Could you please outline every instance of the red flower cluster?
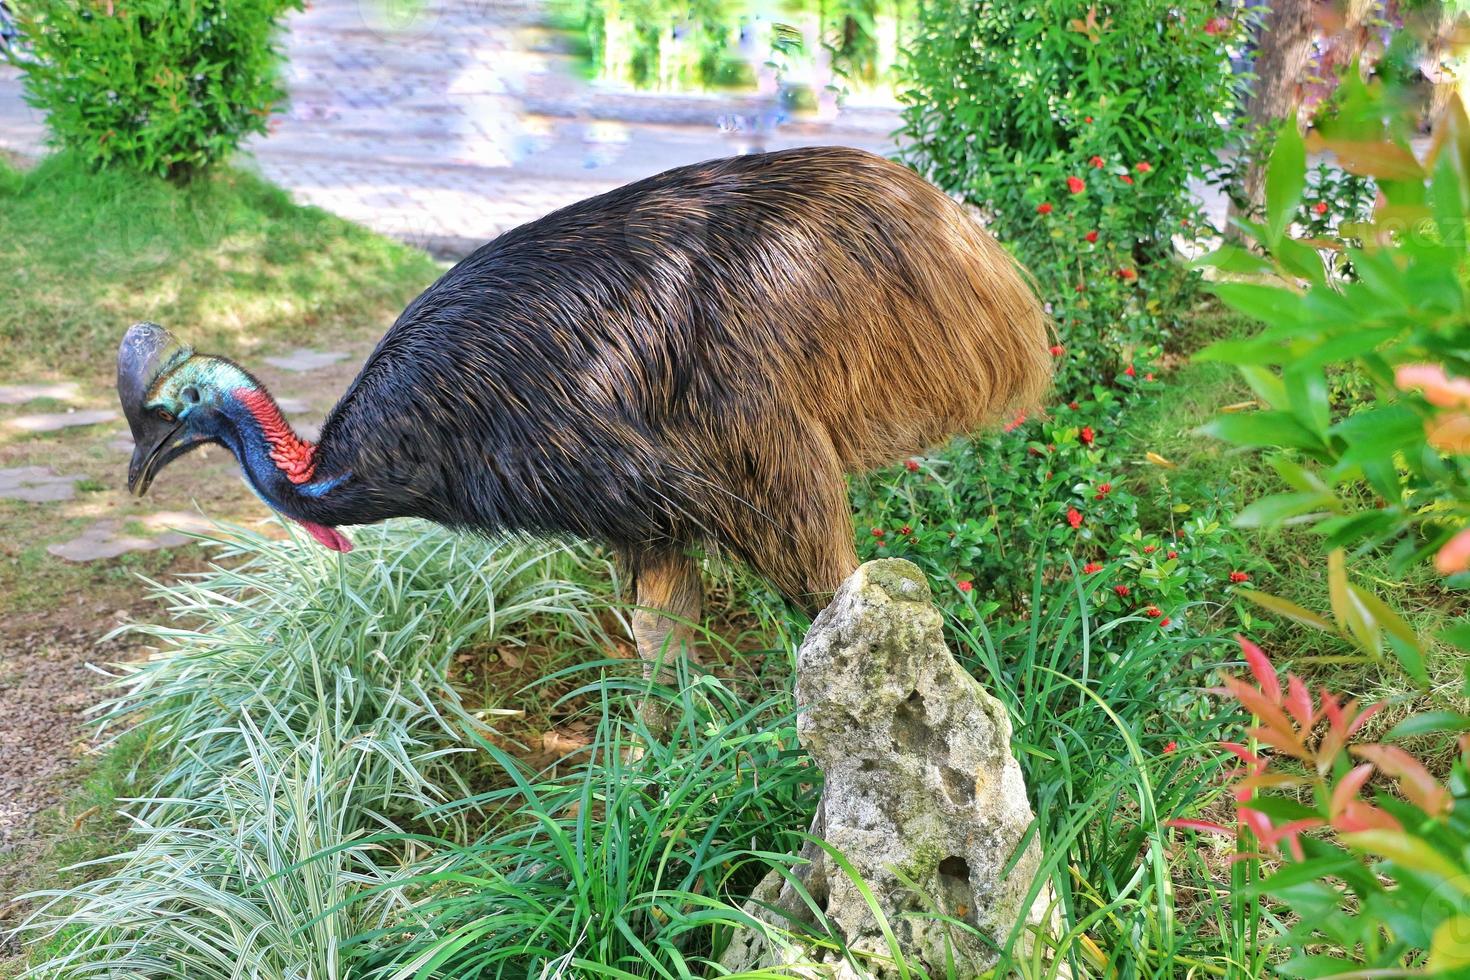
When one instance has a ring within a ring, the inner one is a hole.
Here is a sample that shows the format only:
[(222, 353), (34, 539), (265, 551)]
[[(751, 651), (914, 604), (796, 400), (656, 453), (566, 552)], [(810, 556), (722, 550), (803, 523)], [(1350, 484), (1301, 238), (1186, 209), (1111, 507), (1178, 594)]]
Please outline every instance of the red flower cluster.
[(1089, 446), (1093, 445), (1095, 437), (1094, 430), (1089, 426), (1083, 426), (1079, 433), (1079, 438), (1082, 443)]
[(1067, 177), (1067, 184), (1069, 191), (1073, 194), (1077, 194), (1082, 193), (1085, 188), (1085, 183), (1081, 178), (1074, 176)]
[(912, 534), (913, 530), (910, 525), (904, 524), (899, 530), (900, 535), (908, 536)]
[(1208, 35), (1215, 36), (1227, 33), (1230, 27), (1230, 19), (1226, 17), (1216, 17), (1207, 21), (1203, 28), (1204, 33)]
[(1054, 207), (1049, 203), (1044, 202), (1038, 205), (1036, 209), (1037, 213), (1042, 215), (1046, 215), (1051, 213)]
[(1156, 549), (1155, 545), (1150, 544), (1143, 547), (1144, 554), (1152, 554)]
[(1135, 270), (1129, 267), (1123, 267), (1118, 272), (1118, 276), (1125, 281), (1133, 281), (1137, 279), (1137, 274)]
[(1075, 411), (1079, 410), (1079, 404), (1075, 401), (1069, 402), (1067, 407), (1071, 410)]
[(1168, 627), (1171, 623), (1171, 619), (1168, 617), (1164, 617), (1159, 621), (1159, 625), (1161, 628)]
[(1314, 207), (1314, 212), (1320, 215), (1327, 213), (1328, 209), (1326, 202), (1318, 202)]
[(1049, 348), (1051, 356), (1060, 356), (1065, 352), (1065, 348), (1061, 345), (1053, 345)]
[(1085, 563), (1083, 570), (1085, 574), (1093, 574), (1102, 570), (1105, 567), (1101, 564), (1093, 562)]
[(1167, 559), (1172, 560), (1178, 558), (1178, 552), (1174, 550), (1167, 551)]
[(1088, 160), (1089, 164), (1095, 168), (1100, 169), (1105, 166), (1105, 161), (1099, 155), (1094, 155)]
[(1125, 369), (1124, 374), (1129, 377), (1136, 377), (1136, 372), (1135, 368), (1133, 364), (1129, 364)]
[(1241, 571), (1232, 571), (1229, 575), (1230, 582), (1235, 583), (1241, 583), (1249, 581), (1249, 574)]
[(1067, 523), (1074, 529), (1079, 529), (1083, 521), (1083, 515), (1074, 507), (1069, 507), (1067, 513)]
[(1026, 421), (1027, 416), (1025, 412), (1020, 412), (1015, 416), (1013, 420), (1005, 425), (1002, 429), (1007, 433), (1012, 432)]
[(1098, 485), (1095, 495), (1095, 500), (1102, 500), (1112, 489), (1110, 483), (1105, 482)]
[(1177, 741), (1171, 740), (1164, 746), (1163, 751), (1164, 754), (1173, 754), (1177, 749)]
[(1097, 230), (1092, 230), (1087, 232), (1084, 237), (1087, 242), (1092, 243), (1096, 243), (1098, 240), (1099, 234)]
[(973, 584), (971, 580), (965, 579), (956, 581), (956, 586), (959, 591), (966, 593), (973, 591)]
[(917, 460), (911, 459), (906, 460), (904, 465), (909, 472), (916, 472), (920, 469), (920, 465)]
[(1120, 179), (1125, 183), (1130, 185), (1134, 183), (1134, 181), (1131, 175), (1125, 173), (1120, 175)]
[(1159, 618), (1163, 615), (1161, 611), (1157, 606), (1151, 605), (1144, 610), (1145, 615), (1151, 618)]
[(1114, 592), (1121, 597), (1127, 597), (1130, 593), (1130, 588), (1126, 585), (1120, 584), (1114, 586)]
[(872, 536), (879, 538), (883, 537), (885, 533), (884, 529), (877, 527), (872, 527), (871, 532)]
[(1147, 161), (1140, 161), (1135, 166), (1135, 170), (1140, 173), (1145, 173), (1151, 171), (1151, 164)]

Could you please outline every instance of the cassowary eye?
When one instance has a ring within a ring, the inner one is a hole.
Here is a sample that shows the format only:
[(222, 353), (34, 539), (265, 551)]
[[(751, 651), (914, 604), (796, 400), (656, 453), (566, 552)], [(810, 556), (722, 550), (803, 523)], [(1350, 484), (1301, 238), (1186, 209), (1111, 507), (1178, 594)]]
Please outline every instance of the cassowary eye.
[(165, 409), (159, 408), (156, 412), (159, 419), (166, 423), (174, 421), (175, 417), (172, 413)]

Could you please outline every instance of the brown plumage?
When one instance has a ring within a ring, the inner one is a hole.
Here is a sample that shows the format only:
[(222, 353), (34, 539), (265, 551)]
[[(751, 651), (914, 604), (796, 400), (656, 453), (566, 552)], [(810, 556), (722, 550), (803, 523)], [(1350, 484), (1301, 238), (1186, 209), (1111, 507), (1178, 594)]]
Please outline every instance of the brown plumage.
[[(1019, 266), (956, 203), (914, 173), (880, 157), (848, 148), (804, 148), (681, 167), (566, 208), (501, 236), (458, 264), (405, 310), (326, 421), (304, 487), (271, 470), (271, 453), (249, 417), (194, 432), (231, 446), (265, 499), (315, 529), (409, 514), (480, 530), (574, 535), (603, 541), (620, 551), (637, 576), (639, 603), (652, 609), (634, 618), (641, 652), (655, 653), (673, 624), (654, 610), (693, 620), (699, 612), (696, 549), (712, 549), (742, 558), (788, 597), (813, 609), (857, 566), (844, 477), (901, 458), (1035, 404), (1049, 380), (1047, 321)], [(151, 334), (133, 346), (122, 387), (182, 418), (190, 406), (168, 400), (176, 388), (141, 364), (182, 362)], [(130, 421), (155, 405), (132, 405)]]

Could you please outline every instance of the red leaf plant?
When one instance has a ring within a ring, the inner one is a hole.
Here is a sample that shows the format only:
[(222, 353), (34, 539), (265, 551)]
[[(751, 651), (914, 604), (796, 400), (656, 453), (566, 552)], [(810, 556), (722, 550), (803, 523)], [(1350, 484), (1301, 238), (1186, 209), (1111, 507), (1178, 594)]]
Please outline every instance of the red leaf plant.
[[(1248, 832), (1268, 853), (1278, 854), (1283, 841), (1294, 859), (1303, 860), (1300, 833), (1324, 827), (1340, 833), (1403, 829), (1396, 818), (1358, 795), (1375, 770), (1395, 783), (1402, 797), (1429, 816), (1444, 816), (1452, 806), (1451, 794), (1417, 759), (1396, 745), (1352, 743), (1367, 721), (1383, 707), (1382, 702), (1361, 708), (1355, 699), (1344, 702), (1324, 688), (1316, 701), (1298, 676), (1287, 674), (1284, 685), (1267, 656), (1256, 644), (1237, 636), (1251, 679), (1227, 676), (1213, 692), (1232, 699), (1255, 717), (1246, 734), (1256, 742), (1256, 749), (1238, 742), (1221, 742), (1221, 747), (1236, 757), (1241, 764), (1229, 772), (1236, 809), (1238, 830)], [(1313, 815), (1277, 822), (1252, 803), (1263, 798), (1259, 793), (1285, 789), (1309, 791), (1316, 802)], [(1167, 820), (1166, 826), (1230, 835), (1238, 832), (1219, 823), (1193, 819)], [(1301, 765), (1281, 765), (1287, 756)], [(1345, 764), (1348, 757), (1359, 761), (1349, 769)], [(1238, 858), (1263, 856), (1242, 853)]]

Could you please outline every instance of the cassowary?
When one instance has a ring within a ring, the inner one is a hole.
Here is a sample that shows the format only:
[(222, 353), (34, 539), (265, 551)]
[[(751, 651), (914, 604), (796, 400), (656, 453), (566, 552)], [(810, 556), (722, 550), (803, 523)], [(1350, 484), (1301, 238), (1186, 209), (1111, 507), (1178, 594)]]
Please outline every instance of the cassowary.
[(501, 235), (453, 267), (406, 308), (330, 413), (315, 444), (298, 437), (258, 379), (227, 358), (197, 354), (156, 324), (138, 323), (127, 332), (118, 355), (118, 390), (136, 445), (127, 480), (141, 496), (161, 467), (200, 444), (221, 443), (234, 453), (255, 492), (330, 549), (351, 549), (338, 527), (412, 515), (459, 529), (592, 539), (613, 547), (636, 581), (635, 637), (642, 657), (658, 658), (679, 624), (697, 620), (702, 605), (697, 555), (702, 549), (737, 557), (806, 609), (817, 609), (857, 565), (844, 477), (905, 457), (1034, 403), (1049, 381), (1048, 323), (1020, 268), (958, 205), (913, 172), (880, 157), (848, 148), (802, 148), (684, 166), (572, 205)]

